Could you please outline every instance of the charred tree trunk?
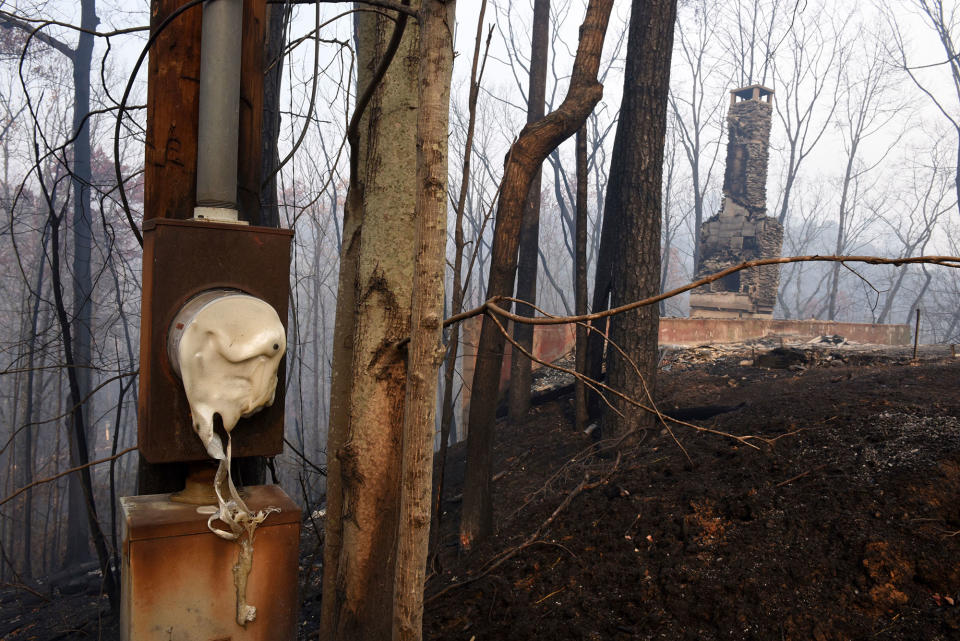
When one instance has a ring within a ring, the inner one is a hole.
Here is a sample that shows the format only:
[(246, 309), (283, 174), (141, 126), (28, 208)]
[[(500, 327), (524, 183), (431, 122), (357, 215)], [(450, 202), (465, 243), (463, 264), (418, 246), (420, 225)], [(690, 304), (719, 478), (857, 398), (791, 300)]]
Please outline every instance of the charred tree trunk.
[[(89, 31), (79, 31), (77, 48), (71, 54), (73, 71), (74, 97), (72, 130), (74, 134), (72, 173), (73, 203), (72, 229), (73, 245), (72, 272), (72, 326), (74, 337), (72, 353), (75, 365), (72, 369), (76, 379), (76, 395), (70, 390), (73, 404), (84, 402), (75, 411), (83, 415), (83, 424), (87, 424), (87, 399), (91, 387), (92, 343), (92, 291), (91, 256), (93, 240), (90, 205), (91, 163), (90, 133), (87, 118), (90, 108), (90, 78), (94, 37), (92, 33), (99, 21), (96, 15), (95, 0), (82, 0), (81, 5), (81, 28)], [(90, 534), (82, 500), (76, 500), (84, 495), (78, 476), (71, 476), (71, 499), (68, 511), (68, 522), (71, 533), (68, 537), (65, 562), (71, 565), (88, 559), (90, 555)], [(73, 451), (73, 459), (75, 466), (89, 453)], [(59, 251), (55, 245), (53, 251)]]
[[(530, 185), (542, 162), (555, 147), (579, 129), (602, 95), (602, 87), (597, 78), (602, 47), (613, 2), (609, 0), (590, 0), (580, 30), (580, 39), (567, 96), (558, 109), (540, 120), (524, 127), (507, 157), (498, 205), (487, 291), (487, 298), (510, 296), (516, 273), (518, 240), (523, 207)], [(473, 401), (470, 407), (466, 473), (460, 537), (461, 546), (466, 549), (492, 532), (491, 470), (496, 399), (503, 354), (504, 338), (493, 319), (486, 315), (483, 320), (473, 383)]]
[[(542, 168), (537, 166), (526, 197), (521, 226), (517, 275), (516, 298), (531, 305), (516, 304), (516, 314), (533, 317), (536, 297), (539, 239), (539, 228)], [(543, 118), (545, 111), (546, 81), (549, 39), (550, 0), (535, 0), (531, 42), (531, 55), (528, 96), (527, 124), (533, 123)], [(514, 348), (512, 354), (509, 399), (509, 414), (511, 422), (517, 423), (523, 419), (530, 407), (532, 361)], [(513, 339), (528, 351), (532, 351), (534, 329), (532, 325), (521, 323), (513, 323)]]
[[(585, 124), (577, 133), (576, 142), (576, 175), (577, 179), (576, 198), (575, 252), (574, 271), (575, 295), (575, 315), (585, 315), (587, 311), (587, 273), (586, 256), (588, 213), (587, 209), (588, 191), (587, 158), (587, 129)], [(585, 429), (588, 419), (586, 388), (582, 380), (577, 379), (575, 383), (575, 427), (578, 431)], [(587, 354), (587, 328), (581, 324), (576, 327), (575, 351), (576, 371), (581, 374), (586, 374)]]
[[(663, 153), (666, 129), (666, 111), (677, 0), (634, 0), (630, 22), (620, 121), (615, 138), (604, 225), (615, 225), (617, 231), (613, 236), (613, 268), (610, 280), (610, 306), (615, 307), (659, 293)], [(654, 389), (659, 314), (657, 306), (649, 305), (610, 319), (610, 341), (621, 349), (607, 349), (607, 379), (610, 386), (635, 399), (648, 403)], [(620, 399), (613, 403), (623, 416), (611, 410), (604, 412), (604, 436), (620, 436), (634, 430), (652, 425), (653, 416), (637, 410)]]
[[(469, 113), (460, 188), (457, 205), (454, 234), (453, 288), (451, 296), (451, 316), (460, 313), (463, 307), (464, 291), (462, 273), (465, 243), (463, 222), (469, 187), (473, 143), (476, 120), (476, 108), (483, 68), (480, 64), (480, 55), (486, 0), (481, 0), (471, 73), (471, 81), (468, 103)], [(433, 506), (430, 533), (430, 547), (436, 560), (439, 555), (439, 536), (443, 513), (442, 508), (446, 462), (454, 410), (453, 394), (456, 363), (459, 350), (460, 324), (455, 322), (449, 331), (444, 377), (444, 392), (443, 396), (437, 471), (437, 477), (434, 483)], [(488, 49), (492, 36), (492, 29), (488, 34), (486, 41)]]
[(263, 87), (263, 101), (261, 155), (261, 179), (260, 204), (260, 225), (279, 228), (280, 222), (277, 188), (276, 170), (279, 163), (279, 156), (277, 147), (280, 130), (280, 96), (282, 81), (286, 27), (290, 12), (289, 5), (272, 4), (267, 6), (267, 20), (264, 43), (264, 55), (265, 73)]
[[(47, 198), (51, 235), (51, 271), (55, 308), (60, 328), (72, 409), (69, 416), (74, 451), (77, 457), (77, 466), (86, 466), (89, 462), (89, 452), (84, 414), (81, 410), (83, 398), (80, 389), (80, 378), (77, 374), (78, 369), (73, 350), (71, 325), (63, 295), (63, 286), (60, 270), (60, 247), (59, 230), (63, 218), (55, 214), (53, 201)], [(119, 595), (106, 540), (99, 523), (94, 496), (90, 467), (83, 467), (77, 475), (83, 496), (83, 504), (86, 508), (87, 526), (98, 557), (104, 588), (109, 598), (112, 610), (116, 612), (119, 608)]]
[[(30, 426), (34, 420), (34, 400), (36, 376), (35, 363), (38, 331), (46, 261), (42, 259), (38, 261), (30, 323), (31, 328), (27, 343), (28, 354), (26, 364), (27, 370), (27, 382), (25, 396), (24, 424)], [(33, 490), (28, 488), (24, 495), (23, 508), (23, 527), (22, 531), (24, 555), (22, 572), (25, 577), (32, 577), (33, 573), (32, 550)], [(33, 481), (33, 430), (28, 428), (25, 433), (21, 447), (21, 487), (25, 487)], [(46, 256), (49, 238), (46, 227), (42, 233), (39, 256)]]

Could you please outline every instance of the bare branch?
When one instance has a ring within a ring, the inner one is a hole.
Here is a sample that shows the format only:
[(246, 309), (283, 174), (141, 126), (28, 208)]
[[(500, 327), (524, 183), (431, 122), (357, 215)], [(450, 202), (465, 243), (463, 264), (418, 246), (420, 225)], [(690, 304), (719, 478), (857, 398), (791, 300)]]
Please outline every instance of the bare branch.
[(20, 488), (5, 498), (0, 501), (1, 506), (12, 500), (24, 492), (39, 485), (51, 482), (69, 474), (97, 465), (114, 460), (131, 452), (138, 449), (137, 446), (131, 446), (114, 455), (86, 463), (66, 470), (52, 476), (37, 480), (27, 485)]
[(493, 297), (478, 307), (450, 317), (444, 322), (444, 326), (490, 311), (501, 317), (517, 322), (524, 322), (539, 325), (557, 325), (575, 322), (587, 322), (619, 314), (656, 303), (721, 279), (730, 274), (746, 269), (768, 265), (808, 262), (854, 262), (878, 265), (934, 264), (954, 268), (960, 268), (960, 256), (931, 256), (888, 258), (872, 256), (830, 256), (812, 255), (762, 259), (749, 261), (735, 265), (683, 286), (658, 295), (605, 311), (591, 314), (568, 316), (529, 318), (511, 313), (497, 305), (504, 297)]

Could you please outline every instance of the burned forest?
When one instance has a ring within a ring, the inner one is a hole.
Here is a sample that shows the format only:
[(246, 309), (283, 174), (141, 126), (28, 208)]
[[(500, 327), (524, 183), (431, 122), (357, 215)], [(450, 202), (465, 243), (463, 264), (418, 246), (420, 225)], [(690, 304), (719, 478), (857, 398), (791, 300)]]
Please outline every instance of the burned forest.
[(743, 640), (960, 640), (960, 4), (952, 0), (839, 3), (829, 0), (83, 0), (9, 0), (0, 14), (0, 639), (100, 641)]

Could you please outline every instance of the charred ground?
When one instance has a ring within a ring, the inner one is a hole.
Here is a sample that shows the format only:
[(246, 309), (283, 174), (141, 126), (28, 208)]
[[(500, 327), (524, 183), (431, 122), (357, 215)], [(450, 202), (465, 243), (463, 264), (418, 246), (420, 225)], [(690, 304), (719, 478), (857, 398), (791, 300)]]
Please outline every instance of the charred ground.
[[(620, 456), (588, 454), (594, 440), (572, 429), (570, 395), (536, 406), (522, 425), (498, 424), (495, 483), (498, 535), (464, 557), (457, 554), (456, 529), (463, 470), (463, 449), (451, 450), (441, 556), (427, 584), (426, 638), (441, 640), (606, 639), (916, 640), (960, 639), (960, 362), (945, 350), (926, 349), (917, 361), (904, 351), (818, 345), (775, 351), (770, 344), (668, 350), (662, 359), (658, 398), (661, 409), (746, 403), (742, 408), (694, 423), (719, 431), (756, 437), (744, 442), (678, 425), (672, 428), (683, 450), (665, 429), (652, 434)], [(118, 628), (108, 615), (95, 570), (83, 576), (57, 577), (35, 586), (8, 585), (0, 589), (1, 637), (7, 639), (114, 639)], [(301, 638), (315, 638), (319, 607), (320, 549), (309, 518), (303, 536)], [(534, 385), (548, 395), (567, 381), (555, 375), (540, 375)], [(757, 359), (777, 368), (754, 367)]]
[[(456, 500), (446, 502), (448, 528), (439, 572), (429, 582), (426, 628), (431, 639), (905, 639), (959, 639), (960, 623), (960, 360), (932, 353), (914, 362), (906, 352), (804, 346), (779, 363), (789, 369), (764, 369), (751, 364), (769, 345), (724, 349), (706, 347), (666, 353), (658, 391), (662, 408), (747, 403), (744, 407), (698, 424), (738, 435), (755, 435), (754, 449), (732, 439), (679, 426), (672, 428), (687, 455), (664, 429), (614, 460), (582, 455), (591, 439), (571, 429), (569, 397), (535, 408), (525, 425), (499, 425), (496, 495), (498, 537), (466, 557), (458, 558), (455, 545)], [(524, 542), (586, 477), (602, 485), (579, 492), (536, 541), (483, 575), (492, 560)], [(466, 579), (472, 581), (440, 594), (446, 587)]]

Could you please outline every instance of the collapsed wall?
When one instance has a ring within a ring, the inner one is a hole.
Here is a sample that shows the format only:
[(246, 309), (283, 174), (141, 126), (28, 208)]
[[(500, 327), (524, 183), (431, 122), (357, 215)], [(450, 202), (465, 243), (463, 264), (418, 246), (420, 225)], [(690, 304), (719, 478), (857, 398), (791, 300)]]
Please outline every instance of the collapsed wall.
[[(766, 184), (772, 111), (772, 90), (756, 85), (732, 91), (728, 120), (729, 134), (721, 211), (702, 224), (699, 233), (699, 258), (695, 273), (698, 279), (739, 263), (757, 259), (781, 256), (783, 229), (777, 219), (766, 216)], [(772, 318), (779, 281), (779, 266), (774, 265), (737, 272), (696, 290), (690, 295), (690, 316), (694, 318)]]

